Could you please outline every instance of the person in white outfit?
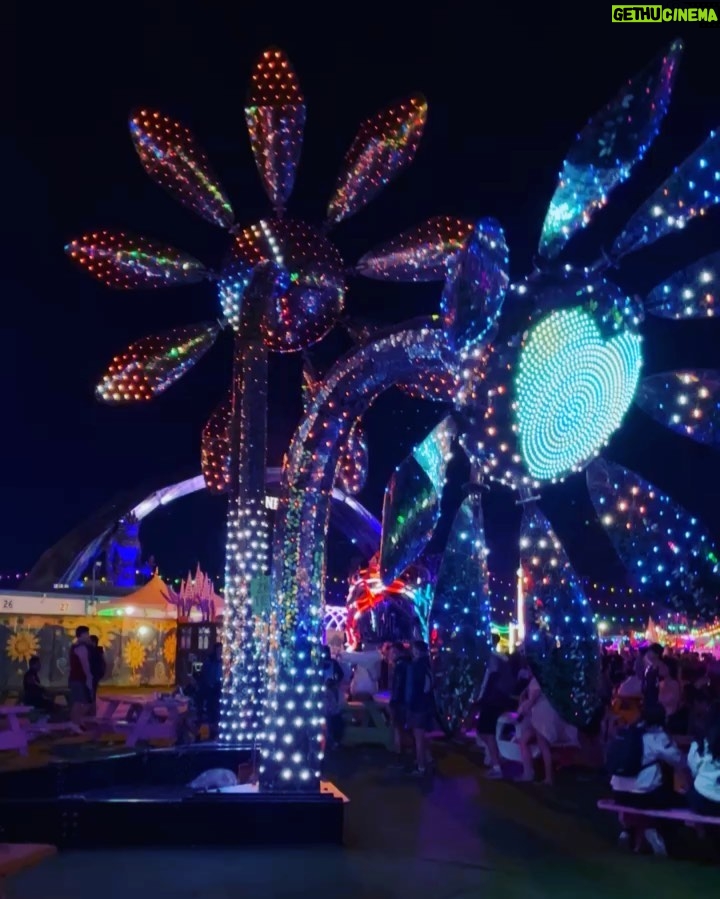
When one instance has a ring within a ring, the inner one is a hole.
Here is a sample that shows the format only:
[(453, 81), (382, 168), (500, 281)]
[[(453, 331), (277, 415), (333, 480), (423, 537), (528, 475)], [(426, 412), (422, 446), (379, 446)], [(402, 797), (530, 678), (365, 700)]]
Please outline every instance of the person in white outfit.
[[(611, 779), (614, 800), (618, 805), (630, 806), (639, 810), (668, 808), (679, 804), (679, 797), (665, 784), (663, 764), (676, 771), (686, 772), (687, 766), (685, 756), (664, 729), (666, 717), (664, 709), (659, 703), (644, 710), (643, 722), (638, 726), (642, 732), (642, 757), (640, 769), (634, 776), (614, 775)], [(635, 832), (635, 850), (639, 852), (644, 837), (656, 855), (667, 855), (665, 843), (657, 829), (643, 827), (648, 818), (622, 815), (621, 820), (623, 830), (620, 836), (621, 844), (630, 844), (630, 829)]]
[(693, 777), (693, 785), (688, 798), (691, 809), (701, 815), (720, 818), (720, 704), (715, 704), (710, 711), (703, 740), (694, 742), (691, 746), (688, 757), (688, 766)]
[(551, 751), (552, 746), (578, 746), (577, 730), (563, 721), (542, 691), (537, 680), (533, 677), (518, 708), (518, 720), (520, 724), (519, 744), (523, 765), (522, 781), (534, 781), (532, 753), (530, 747), (533, 742), (537, 743), (543, 759), (545, 777), (544, 784), (553, 785), (553, 765)]

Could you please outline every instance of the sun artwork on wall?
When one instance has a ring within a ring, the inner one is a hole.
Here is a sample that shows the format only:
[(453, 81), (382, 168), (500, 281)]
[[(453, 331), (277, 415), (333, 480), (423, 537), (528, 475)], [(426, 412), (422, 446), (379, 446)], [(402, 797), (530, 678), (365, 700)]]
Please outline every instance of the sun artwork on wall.
[(20, 630), (8, 637), (6, 644), (6, 655), (11, 661), (27, 663), (30, 659), (38, 654), (39, 648), (37, 637), (29, 631)]

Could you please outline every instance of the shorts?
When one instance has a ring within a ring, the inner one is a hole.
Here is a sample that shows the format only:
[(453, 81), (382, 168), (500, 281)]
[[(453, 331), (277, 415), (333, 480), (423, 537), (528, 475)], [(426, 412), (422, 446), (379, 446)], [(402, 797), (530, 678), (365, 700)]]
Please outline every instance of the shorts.
[(498, 720), (507, 710), (498, 705), (485, 705), (481, 704), (478, 718), (476, 724), (476, 733), (487, 736), (495, 736), (497, 727)]
[(86, 683), (82, 682), (77, 682), (69, 681), (70, 704), (72, 705), (77, 704), (88, 705), (92, 703), (93, 699), (91, 692), (88, 688)]

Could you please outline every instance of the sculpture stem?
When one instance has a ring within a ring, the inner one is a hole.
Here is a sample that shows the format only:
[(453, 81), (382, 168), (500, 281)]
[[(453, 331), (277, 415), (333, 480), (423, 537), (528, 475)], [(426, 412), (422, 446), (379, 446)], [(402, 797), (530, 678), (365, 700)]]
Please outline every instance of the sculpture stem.
[(318, 653), (322, 635), (327, 532), (332, 488), (341, 448), (352, 426), (381, 392), (416, 375), (418, 367), (433, 373), (444, 371), (442, 359), (443, 337), (426, 327), (406, 328), (380, 334), (339, 361), (326, 376), (293, 439), (283, 471), (273, 554), (272, 595), (279, 623), (278, 681), (259, 780), (264, 789), (318, 791), (322, 756), (323, 694)]
[(262, 340), (236, 336), (234, 347), (230, 428), (230, 476), (226, 548), (224, 670), (221, 733), (223, 741), (244, 743), (262, 741), (266, 687), (266, 669), (263, 646), (256, 633), (256, 617), (264, 613), (262, 599), (267, 593), (269, 558), (269, 522), (264, 500), (267, 432), (268, 354)]

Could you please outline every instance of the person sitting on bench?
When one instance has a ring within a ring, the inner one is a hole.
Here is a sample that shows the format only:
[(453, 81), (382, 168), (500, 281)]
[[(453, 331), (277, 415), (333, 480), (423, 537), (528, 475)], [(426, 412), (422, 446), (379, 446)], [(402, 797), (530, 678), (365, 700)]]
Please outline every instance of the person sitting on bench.
[[(660, 704), (645, 708), (642, 722), (620, 731), (608, 747), (606, 763), (611, 779), (614, 800), (617, 804), (642, 809), (658, 809), (669, 808), (679, 804), (679, 798), (665, 782), (662, 764), (666, 765), (676, 771), (686, 771), (687, 765), (684, 755), (665, 730), (666, 712)], [(642, 818), (631, 820), (622, 815), (620, 820), (623, 830), (620, 835), (620, 845), (630, 844), (630, 829), (635, 831), (635, 852), (640, 850), (643, 838), (647, 841), (656, 855), (667, 855), (663, 838), (655, 828), (642, 828)]]
[(23, 701), (25, 705), (46, 713), (50, 713), (54, 712), (55, 708), (54, 700), (47, 693), (41, 683), (39, 675), (41, 668), (41, 660), (38, 656), (34, 656), (29, 660), (28, 669), (23, 678)]
[(706, 724), (704, 739), (694, 742), (691, 746), (688, 757), (688, 765), (693, 778), (693, 785), (688, 797), (689, 806), (695, 813), (706, 816), (720, 818), (720, 703), (715, 703), (711, 709)]

